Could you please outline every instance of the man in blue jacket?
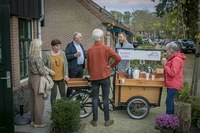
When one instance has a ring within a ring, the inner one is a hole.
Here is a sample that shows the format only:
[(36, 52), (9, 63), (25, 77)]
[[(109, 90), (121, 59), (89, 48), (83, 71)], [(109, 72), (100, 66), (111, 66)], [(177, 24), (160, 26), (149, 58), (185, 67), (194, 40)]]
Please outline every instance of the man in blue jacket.
[[(85, 64), (86, 54), (82, 44), (82, 34), (78, 32), (75, 32), (73, 36), (73, 41), (71, 42), (67, 45), (66, 50), (65, 52), (68, 63), (68, 70), (69, 78), (79, 78), (83, 77), (83, 71), (85, 67)], [(72, 92), (72, 90), (68, 89), (67, 92), (67, 98)]]

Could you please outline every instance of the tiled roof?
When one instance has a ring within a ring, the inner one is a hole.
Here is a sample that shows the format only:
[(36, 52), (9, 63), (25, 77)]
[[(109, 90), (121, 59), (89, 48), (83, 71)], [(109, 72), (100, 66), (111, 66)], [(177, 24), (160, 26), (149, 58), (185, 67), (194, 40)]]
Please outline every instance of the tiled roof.
[(124, 25), (120, 23), (116, 20), (112, 14), (111, 14), (106, 10), (91, 0), (76, 0), (79, 2), (87, 9), (99, 19), (103, 22), (101, 23), (110, 24), (111, 24), (115, 26), (130, 32), (130, 29), (129, 29)]

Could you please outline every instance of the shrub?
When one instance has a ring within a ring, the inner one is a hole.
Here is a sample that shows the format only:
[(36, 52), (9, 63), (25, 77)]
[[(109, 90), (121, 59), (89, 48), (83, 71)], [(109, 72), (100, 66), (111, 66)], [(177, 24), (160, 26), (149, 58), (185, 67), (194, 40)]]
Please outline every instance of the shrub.
[(136, 35), (136, 41), (141, 44), (142, 42), (142, 36), (140, 35)]
[(52, 108), (51, 119), (53, 122), (53, 128), (59, 133), (71, 133), (75, 131), (79, 128), (80, 124), (80, 103), (78, 101), (74, 101), (65, 99), (62, 99), (58, 100), (54, 103)]
[(186, 81), (185, 80), (183, 88), (181, 89), (176, 97), (176, 101), (179, 102), (183, 102), (192, 104), (191, 105), (191, 113), (192, 125), (196, 127), (200, 128), (200, 97), (191, 96), (190, 91), (191, 91), (191, 87), (189, 83)]

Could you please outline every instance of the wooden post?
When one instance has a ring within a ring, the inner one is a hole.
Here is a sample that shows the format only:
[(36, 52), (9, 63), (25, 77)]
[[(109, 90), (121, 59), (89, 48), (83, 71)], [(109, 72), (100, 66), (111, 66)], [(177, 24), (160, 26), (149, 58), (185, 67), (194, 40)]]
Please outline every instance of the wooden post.
[(191, 120), (191, 104), (182, 102), (175, 102), (174, 107), (174, 114), (177, 115), (180, 121), (180, 124), (179, 129), (178, 127), (175, 131), (175, 133), (188, 133), (190, 132)]

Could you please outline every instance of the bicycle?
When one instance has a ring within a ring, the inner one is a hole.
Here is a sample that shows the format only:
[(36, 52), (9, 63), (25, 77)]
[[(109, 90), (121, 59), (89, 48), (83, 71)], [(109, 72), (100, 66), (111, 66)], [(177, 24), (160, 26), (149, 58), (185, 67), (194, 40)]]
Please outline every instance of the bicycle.
[[(71, 80), (67, 83), (70, 88), (71, 89), (76, 88), (76, 91), (73, 91), (69, 98), (69, 99), (73, 100), (77, 100), (80, 101), (80, 105), (81, 109), (80, 114), (80, 118), (85, 118), (91, 115), (92, 113), (92, 105), (91, 86), (90, 81), (88, 76), (84, 77), (86, 78), (77, 78), (69, 79)], [(99, 105), (98, 105), (101, 110), (104, 111), (102, 97), (102, 95), (99, 95)], [(112, 99), (109, 98), (109, 104), (111, 105), (109, 109), (110, 111), (113, 110), (114, 107)], [(111, 91), (113, 91), (111, 86)], [(70, 83), (71, 81), (71, 85)], [(74, 85), (73, 83), (74, 81)], [(113, 95), (113, 92), (112, 93)]]

